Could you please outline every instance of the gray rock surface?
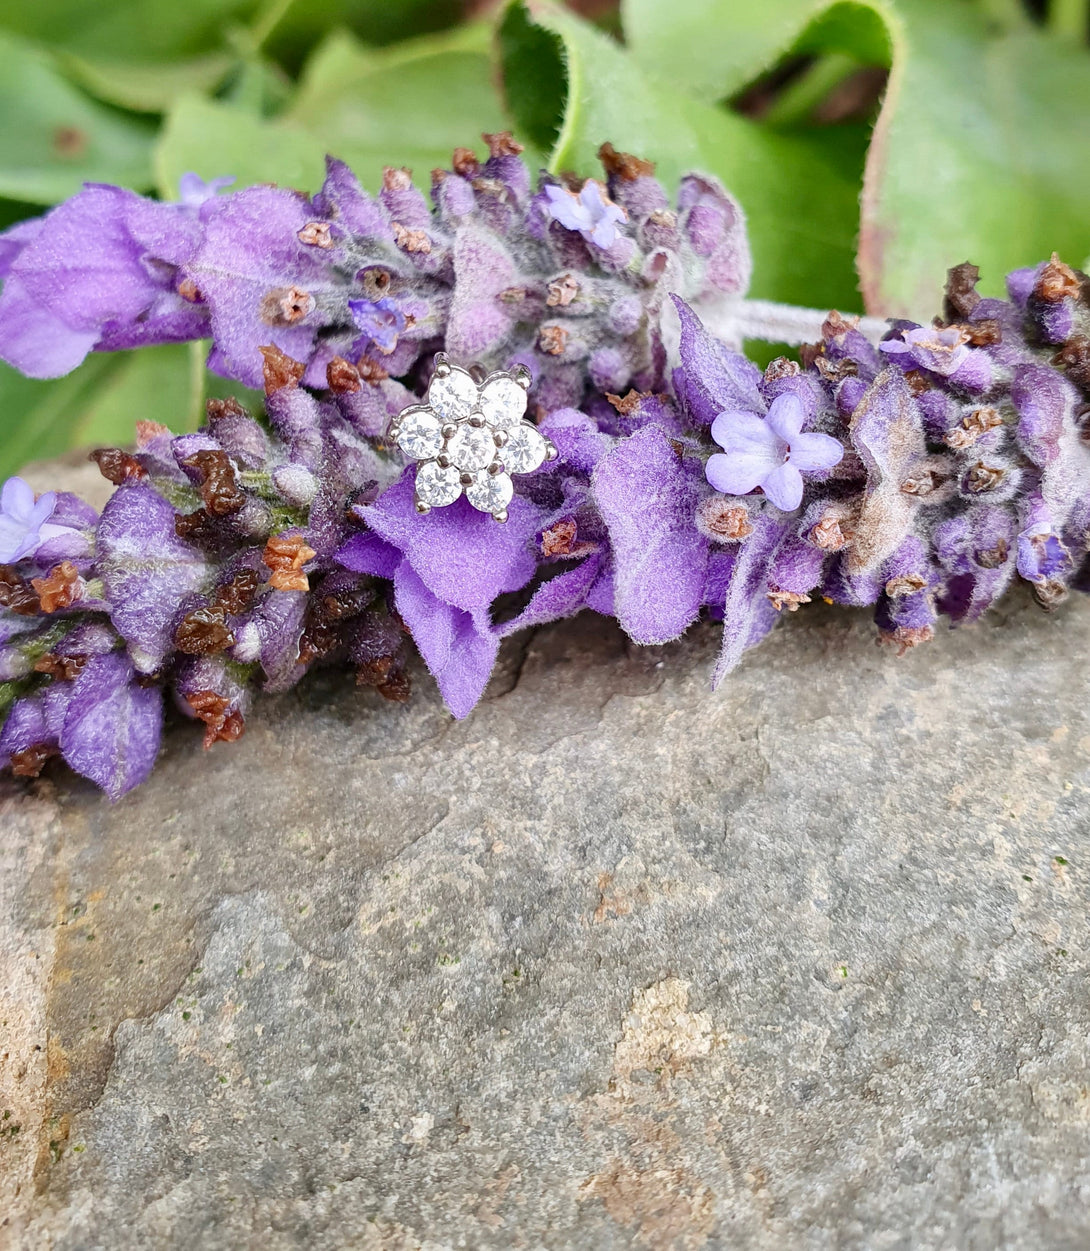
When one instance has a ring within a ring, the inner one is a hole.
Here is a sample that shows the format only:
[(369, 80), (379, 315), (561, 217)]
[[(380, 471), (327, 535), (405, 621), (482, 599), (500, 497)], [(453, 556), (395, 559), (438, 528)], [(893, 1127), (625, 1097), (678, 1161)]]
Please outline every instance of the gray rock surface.
[(512, 641), (484, 704), (466, 723), (452, 723), (424, 674), (410, 706), (393, 706), (324, 675), (259, 706), (242, 741), (203, 754), (193, 725), (174, 726), (153, 781), (115, 806), (61, 770), (33, 784), (0, 781), (0, 1211), (0, 1243), (11, 1248), (626, 1248), (1085, 1248), (1090, 1242), (1090, 997), (1087, 993), (1090, 753), (1089, 603), (1072, 603), (1050, 618), (1018, 598), (993, 619), (896, 660), (874, 647), (867, 617), (813, 604), (779, 628), (717, 695), (707, 689), (718, 631), (703, 625), (677, 646), (639, 651), (593, 616)]

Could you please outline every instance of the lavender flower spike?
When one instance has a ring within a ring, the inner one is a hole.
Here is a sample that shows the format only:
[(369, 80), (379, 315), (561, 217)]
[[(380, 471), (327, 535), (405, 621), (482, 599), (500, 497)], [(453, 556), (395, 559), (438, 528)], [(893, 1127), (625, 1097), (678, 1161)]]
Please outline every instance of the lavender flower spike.
[(56, 493), (47, 491), (36, 500), (33, 490), (22, 478), (12, 477), (6, 481), (0, 493), (0, 564), (11, 564), (31, 556), (59, 528), (46, 525), (56, 508)]
[(707, 480), (716, 490), (725, 494), (745, 495), (760, 487), (772, 503), (783, 511), (792, 512), (800, 506), (803, 495), (803, 472), (814, 473), (829, 469), (843, 459), (844, 447), (831, 436), (819, 433), (800, 433), (806, 416), (802, 403), (794, 394), (785, 393), (774, 399), (764, 419), (747, 411), (729, 411), (718, 414), (711, 427), (712, 438), (724, 449), (710, 458), (706, 467)]

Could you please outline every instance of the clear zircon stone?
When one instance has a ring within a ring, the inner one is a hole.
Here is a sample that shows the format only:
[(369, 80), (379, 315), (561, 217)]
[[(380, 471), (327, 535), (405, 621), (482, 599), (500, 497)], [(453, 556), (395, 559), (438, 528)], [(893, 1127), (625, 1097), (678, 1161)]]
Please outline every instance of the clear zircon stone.
[(536, 428), (526, 423), (521, 423), (509, 432), (508, 439), (502, 450), (502, 458), (505, 469), (511, 473), (522, 474), (534, 471), (544, 462), (547, 452), (546, 441)]
[(428, 391), (428, 402), (443, 421), (456, 422), (467, 417), (477, 404), (478, 386), (468, 372), (458, 367), (452, 367), (450, 373), (444, 377), (437, 376), (432, 379)]
[(461, 486), (459, 472), (454, 466), (441, 467), (436, 461), (428, 461), (418, 466), (415, 482), (416, 499), (433, 507), (441, 507), (453, 503), (461, 493)]
[(431, 413), (426, 410), (408, 411), (400, 418), (397, 442), (402, 451), (416, 460), (425, 460), (438, 455), (442, 448), (443, 439), (439, 420)]
[(496, 452), (493, 432), (486, 427), (474, 427), (463, 423), (449, 441), (446, 448), (446, 452), (461, 470), (472, 472), (486, 468), (494, 459)]
[(472, 483), (465, 488), (466, 495), (473, 507), (480, 511), (493, 514), (505, 510), (513, 495), (513, 484), (507, 473), (489, 474), (485, 469), (476, 473)]
[(501, 376), (485, 383), (481, 389), (479, 405), (480, 410), (488, 423), (498, 429), (506, 429), (515, 426), (521, 419), (527, 407), (527, 393), (513, 378)]

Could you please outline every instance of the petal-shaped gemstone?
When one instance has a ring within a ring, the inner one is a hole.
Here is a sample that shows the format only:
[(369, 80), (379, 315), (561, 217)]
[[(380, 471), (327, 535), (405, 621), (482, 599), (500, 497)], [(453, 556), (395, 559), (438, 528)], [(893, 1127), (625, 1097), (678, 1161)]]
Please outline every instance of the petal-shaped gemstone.
[(473, 472), (486, 468), (495, 457), (497, 451), (493, 433), (488, 427), (475, 427), (466, 423), (461, 425), (447, 444), (446, 451), (456, 466), (462, 471)]
[(467, 418), (477, 404), (478, 392), (478, 385), (467, 371), (458, 367), (451, 367), (450, 372), (443, 376), (435, 375), (429, 386), (427, 398), (429, 404), (443, 421), (455, 422)]
[(439, 419), (426, 408), (406, 411), (400, 418), (397, 442), (402, 451), (416, 460), (426, 460), (436, 456), (442, 450), (443, 438)]
[(519, 423), (527, 407), (527, 392), (512, 377), (502, 376), (485, 382), (480, 393), (479, 408), (486, 421), (496, 429), (505, 429), (513, 427)]
[(534, 471), (543, 463), (546, 458), (548, 448), (545, 439), (536, 428), (526, 423), (521, 423), (510, 431), (508, 438), (500, 454), (504, 466), (508, 473), (522, 474)]
[(473, 507), (480, 511), (494, 514), (505, 510), (513, 495), (513, 483), (506, 473), (491, 474), (484, 469), (476, 474), (473, 482), (465, 488), (466, 496)]
[(461, 485), (459, 471), (453, 466), (442, 467), (434, 460), (425, 462), (418, 467), (415, 482), (415, 491), (418, 501), (433, 507), (441, 507), (451, 504), (461, 493)]

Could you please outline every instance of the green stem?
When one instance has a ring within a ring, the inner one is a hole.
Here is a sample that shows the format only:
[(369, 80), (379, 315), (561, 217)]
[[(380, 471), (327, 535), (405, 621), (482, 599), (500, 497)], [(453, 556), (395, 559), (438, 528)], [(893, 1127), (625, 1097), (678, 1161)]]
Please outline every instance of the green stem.
[(1051, 0), (1048, 10), (1047, 24), (1050, 30), (1063, 39), (1082, 44), (1086, 42), (1088, 10), (1087, 0)]
[(201, 424), (204, 416), (205, 382), (207, 345), (204, 341), (197, 340), (189, 343), (189, 401), (186, 418), (186, 429), (193, 431), (197, 430)]
[(1008, 32), (1023, 29), (1027, 26), (1027, 13), (1020, 0), (981, 0), (981, 7), (987, 16), (991, 18), (1003, 31)]
[(255, 51), (261, 48), (290, 9), (295, 0), (268, 0), (264, 7), (259, 11), (249, 29)]

